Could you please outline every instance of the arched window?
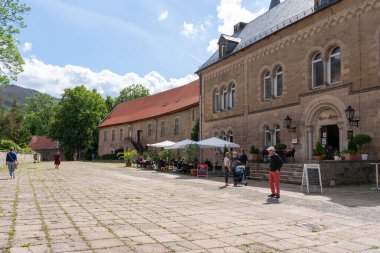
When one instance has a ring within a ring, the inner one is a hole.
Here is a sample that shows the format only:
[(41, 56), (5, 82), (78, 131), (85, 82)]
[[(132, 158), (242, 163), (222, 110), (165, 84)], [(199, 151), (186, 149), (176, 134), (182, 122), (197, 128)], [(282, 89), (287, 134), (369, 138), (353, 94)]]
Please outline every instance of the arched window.
[(214, 95), (214, 112), (218, 112), (220, 109), (220, 102), (219, 91), (217, 90), (215, 90)]
[(228, 108), (228, 96), (227, 87), (225, 87), (223, 88), (222, 101), (222, 108), (223, 110), (227, 110)]
[(321, 53), (316, 53), (312, 59), (312, 87), (315, 88), (319, 87), (323, 84), (324, 80), (324, 71), (323, 62), (321, 57)]
[(273, 144), (275, 145), (279, 143), (281, 143), (281, 129), (279, 125), (278, 124), (275, 128), (275, 132)]
[(264, 135), (265, 146), (268, 147), (272, 145), (272, 143), (270, 129), (267, 125), (265, 128), (265, 137)]
[(270, 73), (268, 70), (264, 75), (264, 99), (266, 100), (271, 98), (272, 91), (271, 90), (271, 80)]
[(339, 47), (335, 47), (331, 52), (329, 57), (328, 68), (329, 73), (328, 71), (329, 84), (333, 84), (339, 82), (341, 79), (341, 52)]
[(232, 110), (235, 106), (236, 92), (235, 84), (232, 84), (230, 90), (231, 88), (230, 93), (230, 107)]
[(233, 131), (231, 130), (229, 130), (227, 135), (228, 137), (228, 139), (227, 140), (231, 142), (233, 142), (234, 138), (233, 137)]
[(224, 131), (222, 131), (221, 134), (220, 139), (227, 140), (226, 135)]
[(214, 135), (214, 137), (219, 137), (218, 132), (215, 132)]
[(278, 67), (276, 71), (276, 73), (274, 85), (274, 96), (277, 97), (281, 96), (283, 92), (283, 69), (282, 67)]

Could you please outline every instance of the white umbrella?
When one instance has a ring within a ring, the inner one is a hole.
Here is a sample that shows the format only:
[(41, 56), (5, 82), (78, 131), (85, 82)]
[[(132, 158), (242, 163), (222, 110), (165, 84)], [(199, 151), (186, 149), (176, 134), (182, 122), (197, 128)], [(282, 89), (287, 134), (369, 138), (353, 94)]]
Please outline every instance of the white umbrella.
[(187, 145), (192, 144), (197, 144), (197, 142), (187, 139), (183, 140), (179, 142), (178, 142), (171, 146), (165, 147), (165, 149), (182, 149), (186, 148)]
[(213, 138), (206, 139), (198, 142), (197, 144), (202, 148), (222, 148), (225, 146), (228, 148), (239, 148), (240, 146), (240, 145), (227, 141), (220, 139), (216, 137), (211, 137)]
[(166, 140), (166, 141), (158, 143), (152, 144), (146, 144), (149, 146), (153, 147), (157, 147), (161, 148), (162, 147), (166, 147), (171, 146), (175, 144), (175, 142), (173, 142)]

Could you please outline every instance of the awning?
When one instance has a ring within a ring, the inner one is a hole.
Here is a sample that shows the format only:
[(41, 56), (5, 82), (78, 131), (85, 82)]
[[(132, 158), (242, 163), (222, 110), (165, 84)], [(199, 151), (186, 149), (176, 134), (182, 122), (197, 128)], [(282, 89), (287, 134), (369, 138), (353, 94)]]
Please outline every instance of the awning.
[(239, 148), (240, 146), (240, 145), (227, 141), (220, 139), (216, 137), (212, 137), (212, 138), (207, 139), (197, 142), (198, 145), (202, 148), (222, 148), (226, 146), (228, 148)]
[(165, 149), (185, 149), (187, 145), (194, 144), (199, 144), (196, 142), (188, 139), (184, 139), (186, 140), (183, 140), (179, 142), (178, 142), (171, 146), (165, 147)]
[(147, 146), (156, 147), (162, 148), (174, 145), (176, 143), (171, 141), (166, 140), (166, 141), (158, 143), (152, 144), (147, 144)]

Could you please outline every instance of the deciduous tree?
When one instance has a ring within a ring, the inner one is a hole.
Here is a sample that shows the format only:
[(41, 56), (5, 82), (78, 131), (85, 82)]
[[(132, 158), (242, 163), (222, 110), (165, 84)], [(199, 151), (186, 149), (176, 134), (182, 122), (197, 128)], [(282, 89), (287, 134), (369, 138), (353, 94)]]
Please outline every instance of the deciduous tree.
[(124, 102), (149, 95), (149, 89), (144, 86), (141, 84), (133, 84), (125, 88), (120, 91), (120, 95), (116, 98), (116, 105)]
[(97, 144), (98, 136), (97, 126), (107, 113), (107, 108), (104, 100), (101, 96), (95, 89), (91, 91), (82, 86), (78, 86), (73, 89), (65, 89), (65, 90), (54, 114), (53, 120), (49, 130), (49, 136), (54, 139), (58, 139), (63, 147), (71, 149), (79, 153), (83, 150), (96, 148)]
[(23, 16), (27, 14), (30, 10), (30, 8), (18, 0), (0, 0), (0, 85), (9, 83), (10, 79), (17, 80), (17, 75), (23, 70), (21, 65), (25, 63), (24, 62), (18, 50), (18, 43), (14, 36), (19, 33), (21, 29), (26, 27)]

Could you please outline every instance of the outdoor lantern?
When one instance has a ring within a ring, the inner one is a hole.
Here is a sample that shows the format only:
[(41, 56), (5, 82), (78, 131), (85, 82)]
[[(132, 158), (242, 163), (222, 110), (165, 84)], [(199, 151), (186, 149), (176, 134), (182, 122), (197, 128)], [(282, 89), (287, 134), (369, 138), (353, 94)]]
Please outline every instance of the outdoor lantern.
[(289, 128), (291, 125), (292, 119), (287, 115), (285, 119), (284, 120), (284, 127)]
[(287, 115), (285, 119), (284, 120), (284, 127), (286, 127), (287, 128), (289, 132), (294, 132), (296, 131), (296, 127), (291, 127), (292, 119)]
[(360, 120), (354, 120), (354, 118), (355, 110), (349, 105), (345, 111), (346, 117), (349, 122), (350, 126), (354, 126), (358, 127), (358, 124)]

